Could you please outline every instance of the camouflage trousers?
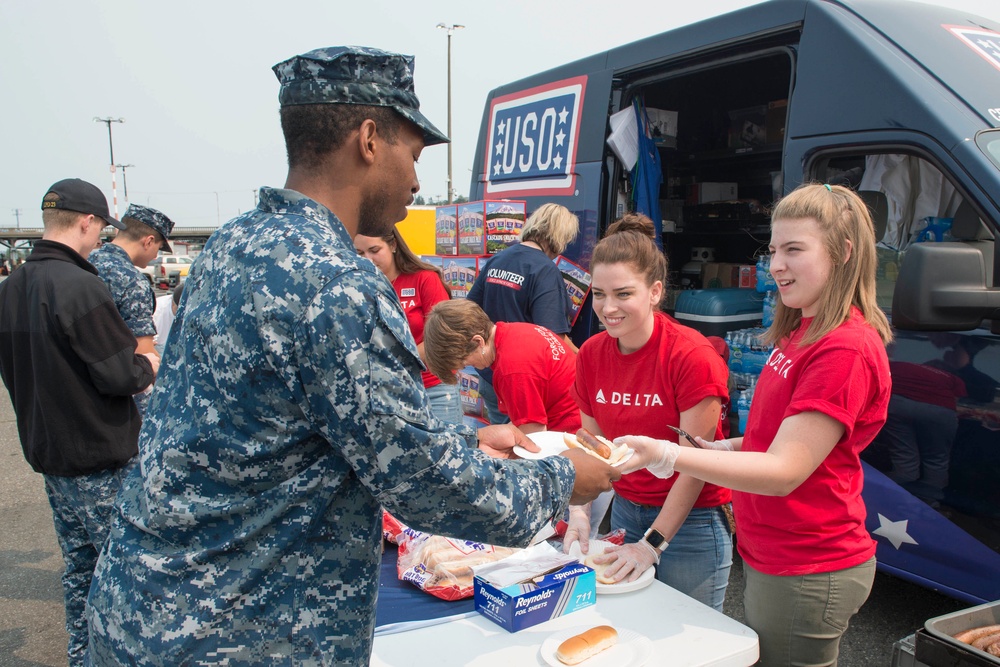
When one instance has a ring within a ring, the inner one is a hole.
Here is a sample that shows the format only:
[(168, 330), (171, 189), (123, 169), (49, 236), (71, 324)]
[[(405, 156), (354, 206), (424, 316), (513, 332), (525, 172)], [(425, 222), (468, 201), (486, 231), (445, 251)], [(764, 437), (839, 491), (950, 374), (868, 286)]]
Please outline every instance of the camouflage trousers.
[(67, 631), (69, 635), (68, 658), (70, 667), (84, 665), (88, 644), (88, 629), (86, 617), (86, 604), (93, 574), (99, 554), (107, 538), (116, 505), (115, 500), (124, 477), (138, 460), (134, 458), (121, 469), (74, 477), (44, 476), (46, 492), (52, 509), (55, 530), (64, 560), (65, 570), (62, 577)]

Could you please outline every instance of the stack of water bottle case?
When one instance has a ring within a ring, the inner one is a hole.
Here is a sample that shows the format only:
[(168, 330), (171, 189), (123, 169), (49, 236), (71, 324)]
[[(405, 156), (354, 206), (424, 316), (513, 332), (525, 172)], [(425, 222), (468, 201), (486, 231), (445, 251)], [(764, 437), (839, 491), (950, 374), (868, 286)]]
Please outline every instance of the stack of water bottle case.
[(678, 290), (672, 315), (680, 322), (697, 330), (706, 336), (724, 338), (729, 350), (731, 404), (739, 419), (740, 433), (744, 430), (750, 401), (757, 378), (768, 360), (771, 350), (760, 341), (761, 335), (772, 322), (777, 296), (775, 283), (769, 272), (769, 256), (762, 256), (757, 261), (755, 274), (745, 287), (731, 287)]
[(740, 434), (746, 430), (747, 416), (757, 380), (770, 355), (771, 348), (762, 343), (761, 336), (773, 321), (777, 299), (776, 284), (769, 271), (769, 255), (762, 255), (757, 262), (756, 292), (763, 293), (762, 326), (731, 331), (726, 334), (725, 339), (730, 351), (729, 364), (731, 383), (734, 392), (731, 398), (738, 416)]

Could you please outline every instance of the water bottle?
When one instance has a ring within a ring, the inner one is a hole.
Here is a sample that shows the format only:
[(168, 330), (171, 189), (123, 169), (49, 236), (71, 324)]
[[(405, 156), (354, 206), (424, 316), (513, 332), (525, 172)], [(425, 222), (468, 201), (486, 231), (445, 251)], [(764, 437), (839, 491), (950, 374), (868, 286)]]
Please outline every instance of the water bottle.
[(939, 242), (952, 240), (950, 232), (953, 220), (952, 218), (934, 217), (927, 217), (923, 219), (924, 227), (917, 235), (916, 242)]
[(756, 287), (756, 292), (764, 293), (776, 289), (776, 283), (769, 270), (770, 262), (770, 255), (766, 254), (758, 257), (756, 265), (756, 272), (757, 276)]
[(777, 301), (777, 295), (775, 291), (768, 291), (765, 295), (763, 303), (762, 323), (764, 327), (768, 327), (772, 325), (774, 320), (775, 312)]
[(739, 336), (739, 332), (730, 332), (728, 342), (730, 350), (730, 355), (728, 364), (730, 372), (734, 373), (738, 373), (742, 372), (743, 349), (741, 341)]
[(737, 402), (738, 422), (738, 427), (741, 434), (745, 433), (747, 425), (748, 415), (750, 404), (749, 394), (752, 388), (748, 387), (747, 389), (741, 392)]

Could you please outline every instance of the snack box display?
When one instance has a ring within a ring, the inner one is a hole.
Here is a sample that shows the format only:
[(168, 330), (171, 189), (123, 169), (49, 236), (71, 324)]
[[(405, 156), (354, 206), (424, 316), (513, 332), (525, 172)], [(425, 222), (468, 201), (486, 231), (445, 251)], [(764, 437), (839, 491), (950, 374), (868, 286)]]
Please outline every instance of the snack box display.
[(458, 244), (457, 227), (458, 207), (454, 205), (437, 206), (435, 213), (435, 255), (458, 255)]
[(593, 569), (577, 563), (568, 565), (554, 572), (547, 574), (530, 584), (518, 584), (498, 589), (477, 575), (474, 579), (474, 606), (477, 611), (510, 632), (515, 632), (596, 604), (596, 576)]
[(553, 261), (562, 275), (571, 306), (570, 321), (571, 326), (575, 325), (578, 316), (589, 292), (592, 280), (592, 275), (582, 267), (559, 254)]
[(448, 257), (443, 259), (443, 273), (445, 282), (451, 290), (452, 298), (466, 298), (479, 272), (479, 257)]
[(762, 318), (764, 295), (750, 289), (730, 288), (684, 290), (678, 295), (673, 316), (680, 322), (695, 329), (706, 336), (724, 336), (726, 332), (753, 326), (760, 324)]
[(486, 410), (484, 401), (480, 394), (479, 387), (480, 378), (474, 367), (468, 366), (456, 373), (458, 384), (463, 414), (479, 418), (486, 417)]
[(458, 255), (486, 255), (486, 227), (485, 223), (486, 215), (484, 202), (478, 201), (458, 204), (457, 221)]
[(485, 254), (495, 254), (518, 243), (526, 218), (526, 201), (485, 201), (486, 250)]

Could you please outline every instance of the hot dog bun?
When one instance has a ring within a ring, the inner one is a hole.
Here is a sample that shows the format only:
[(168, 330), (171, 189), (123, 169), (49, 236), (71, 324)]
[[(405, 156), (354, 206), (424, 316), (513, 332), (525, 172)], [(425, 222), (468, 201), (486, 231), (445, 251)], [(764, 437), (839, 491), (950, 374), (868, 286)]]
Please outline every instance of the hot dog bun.
[(623, 458), (629, 451), (626, 445), (620, 446), (601, 436), (593, 434), (585, 429), (580, 429), (576, 435), (569, 433), (563, 433), (564, 444), (571, 448), (578, 448), (597, 458), (609, 464), (614, 464)]
[(613, 585), (617, 583), (614, 579), (605, 575), (605, 571), (611, 564), (599, 564), (594, 562), (594, 558), (600, 554), (589, 554), (584, 560), (584, 564), (595, 571), (596, 581), (599, 583), (607, 585)]
[(557, 659), (561, 662), (568, 665), (575, 665), (609, 648), (618, 642), (618, 633), (613, 627), (604, 625), (592, 628), (582, 633), (569, 638), (560, 644), (555, 654)]

